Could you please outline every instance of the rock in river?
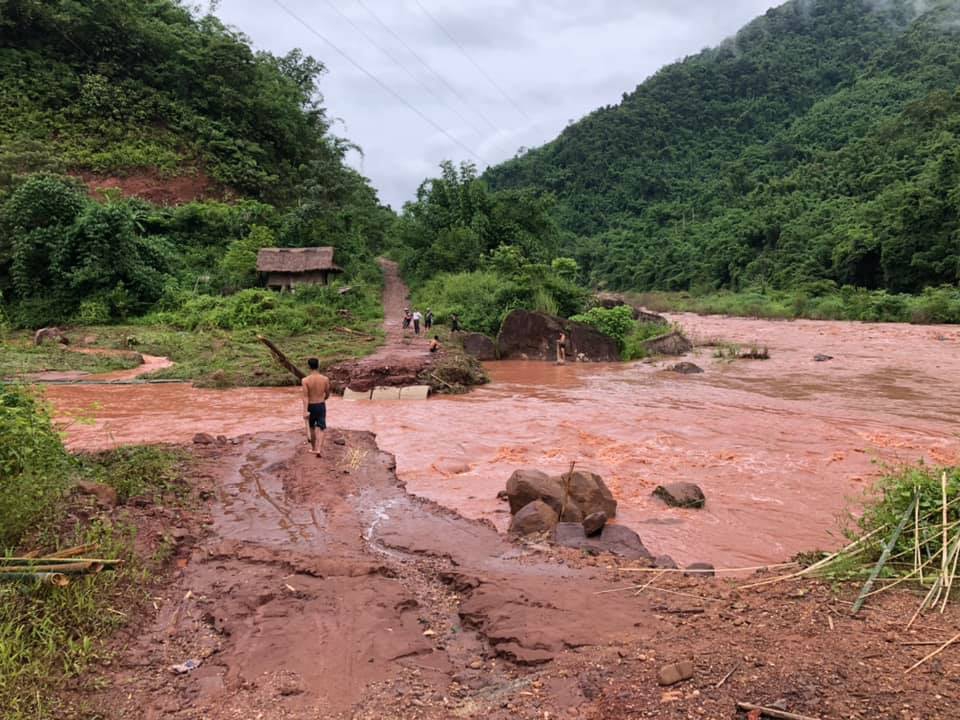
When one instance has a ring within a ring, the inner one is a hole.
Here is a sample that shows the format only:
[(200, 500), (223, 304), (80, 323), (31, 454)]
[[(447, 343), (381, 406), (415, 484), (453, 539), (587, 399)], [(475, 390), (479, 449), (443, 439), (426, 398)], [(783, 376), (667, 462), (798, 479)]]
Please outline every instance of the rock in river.
[(685, 361), (672, 365), (669, 369), (670, 371), (682, 374), (696, 374), (703, 373), (704, 370), (692, 362)]
[(558, 523), (557, 513), (543, 501), (536, 500), (524, 506), (512, 519), (509, 530), (512, 534), (525, 535), (551, 531)]
[(674, 507), (689, 508), (703, 508), (705, 503), (705, 497), (701, 489), (695, 483), (681, 482), (658, 486), (652, 494), (661, 499), (669, 505)]
[(585, 517), (598, 512), (604, 512), (608, 518), (616, 517), (617, 502), (599, 474), (587, 471), (576, 471), (570, 476), (569, 483), (570, 497), (576, 504), (582, 512)]
[(585, 535), (589, 537), (599, 534), (602, 530), (608, 519), (605, 512), (598, 512), (592, 513), (584, 519), (582, 524)]
[(556, 343), (562, 331), (567, 335), (566, 355), (568, 359), (581, 358), (586, 361), (599, 362), (616, 361), (620, 359), (617, 342), (612, 338), (589, 326), (542, 313), (517, 309), (511, 312), (504, 320), (497, 342), (500, 359), (513, 359), (522, 357), (539, 360), (556, 360)]
[(480, 361), (488, 361), (497, 359), (497, 348), (494, 340), (485, 334), (479, 333), (466, 333), (461, 336), (461, 341), (465, 352), (469, 355)]
[(509, 501), (511, 514), (515, 514), (528, 504), (536, 500), (541, 500), (547, 504), (559, 514), (563, 500), (563, 489), (558, 479), (550, 477), (546, 473), (533, 469), (519, 469), (514, 472), (506, 483), (506, 494)]

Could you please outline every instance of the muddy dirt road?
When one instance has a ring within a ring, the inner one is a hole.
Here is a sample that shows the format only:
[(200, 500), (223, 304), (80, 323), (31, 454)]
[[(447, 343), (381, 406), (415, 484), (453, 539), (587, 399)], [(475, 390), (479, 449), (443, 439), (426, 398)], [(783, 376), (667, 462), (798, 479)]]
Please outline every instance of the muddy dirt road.
[[(958, 462), (960, 451), (956, 421), (960, 398), (960, 329), (952, 326), (916, 326), (804, 321), (782, 322), (720, 317), (677, 316), (690, 333), (701, 338), (769, 346), (771, 360), (727, 362), (713, 358), (714, 347), (699, 348), (690, 359), (706, 369), (702, 375), (681, 376), (664, 370), (668, 363), (616, 365), (565, 365), (515, 362), (487, 364), (493, 382), (464, 396), (405, 403), (353, 403), (332, 399), (329, 416), (332, 427), (375, 431), (381, 448), (396, 455), (401, 479), (416, 493), (504, 528), (509, 517), (495, 497), (514, 468), (532, 466), (561, 473), (572, 459), (604, 476), (620, 502), (620, 520), (636, 528), (652, 551), (668, 553), (680, 560), (746, 565), (778, 561), (814, 547), (831, 548), (838, 546), (837, 516), (858, 499), (887, 462)], [(301, 429), (297, 389), (198, 390), (185, 385), (150, 386), (50, 386), (46, 392), (64, 416), (78, 411), (96, 417), (92, 425), (74, 424), (68, 431), (68, 443), (75, 448), (137, 442), (188, 442), (197, 431), (231, 436), (268, 431)], [(704, 512), (668, 510), (649, 495), (664, 480), (688, 480), (701, 484), (709, 500)], [(831, 361), (814, 362), (817, 352), (834, 356)]]
[[(332, 432), (327, 456), (319, 460), (308, 453), (299, 432), (266, 433), (200, 449), (194, 475), (217, 490), (205, 532), (178, 534), (175, 579), (156, 590), (152, 601), (117, 640), (110, 664), (96, 669), (97, 681), (85, 683), (80, 699), (108, 720), (339, 720), (483, 718), (731, 718), (737, 699), (785, 706), (823, 718), (949, 718), (958, 696), (960, 661), (949, 655), (903, 683), (902, 670), (928, 650), (890, 644), (909, 601), (892, 594), (876, 600), (862, 619), (847, 618), (844, 598), (818, 584), (775, 586), (739, 594), (723, 581), (657, 575), (642, 593), (628, 589), (639, 581), (610, 557), (583, 558), (574, 552), (511, 543), (490, 527), (407, 493), (395, 474), (393, 457), (377, 448), (370, 433)], [(692, 659), (696, 671), (690, 682), (670, 688), (657, 687), (657, 671), (665, 664)], [(934, 618), (936, 635), (949, 636), (960, 621), (953, 609), (945, 618)], [(193, 671), (178, 675), (170, 668), (191, 658), (200, 664)]]

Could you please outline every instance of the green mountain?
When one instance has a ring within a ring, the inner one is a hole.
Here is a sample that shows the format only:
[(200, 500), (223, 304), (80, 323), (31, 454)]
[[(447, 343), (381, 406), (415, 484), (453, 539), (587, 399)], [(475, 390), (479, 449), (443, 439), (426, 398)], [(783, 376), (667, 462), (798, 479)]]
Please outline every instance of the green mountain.
[(204, 292), (214, 297), (257, 285), (254, 261), (258, 247), (332, 245), (349, 276), (373, 268), (372, 257), (394, 217), (380, 205), (370, 184), (343, 162), (350, 143), (331, 134), (318, 89), (324, 65), (296, 50), (282, 57), (254, 51), (245, 36), (177, 0), (0, 0), (0, 263), (0, 318), (25, 327), (56, 322), (104, 322), (182, 306)]
[(529, 189), (555, 195), (555, 217), (565, 232), (565, 246), (595, 282), (631, 289), (742, 289), (753, 286), (828, 288), (835, 284), (913, 292), (929, 286), (957, 282), (960, 265), (960, 0), (793, 0), (757, 18), (724, 44), (661, 69), (615, 105), (598, 109), (565, 129), (554, 141), (486, 171), (484, 178), (494, 190)]

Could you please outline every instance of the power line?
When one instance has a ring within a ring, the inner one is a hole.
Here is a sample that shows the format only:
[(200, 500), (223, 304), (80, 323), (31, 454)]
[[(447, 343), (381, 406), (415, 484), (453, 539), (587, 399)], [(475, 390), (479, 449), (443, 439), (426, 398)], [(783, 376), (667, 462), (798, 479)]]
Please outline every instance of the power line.
[(488, 164), (484, 158), (421, 111), (378, 77), (357, 62), (353, 58), (291, 10), (279, 0), (272, 0), (275, 4), (314, 35), (320, 39), (357, 69), (376, 83), (385, 91), (417, 115), (428, 124), (466, 152), (481, 162)]
[(444, 98), (423, 82), (394, 55), (380, 44), (347, 15), (331, 0), (325, 0), (326, 4), (330, 6), (337, 14), (341, 18), (363, 37), (399, 67), (416, 83), (435, 98), (448, 107), (478, 135), (482, 132), (465, 116), (456, 108), (446, 102)]
[(469, 107), (475, 113), (494, 131), (503, 132), (479, 107), (471, 105), (469, 101), (461, 95), (455, 87), (448, 82), (446, 78), (429, 64), (411, 47), (362, 0), (355, 1), (379, 23), (381, 27), (395, 39), (417, 60), (453, 94), (463, 103)]
[(529, 120), (531, 118), (475, 60), (469, 55), (465, 49), (437, 18), (426, 9), (419, 0), (414, 0), (420, 10), (432, 20), (474, 67), (494, 88), (498, 90), (503, 97), (521, 114)]

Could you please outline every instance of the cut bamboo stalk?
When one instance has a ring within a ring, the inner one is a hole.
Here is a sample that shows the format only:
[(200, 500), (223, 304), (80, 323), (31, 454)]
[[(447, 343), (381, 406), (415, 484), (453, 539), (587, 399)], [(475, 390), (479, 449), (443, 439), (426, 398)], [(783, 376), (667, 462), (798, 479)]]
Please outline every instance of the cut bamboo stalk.
[(946, 550), (948, 538), (947, 523), (948, 514), (947, 511), (947, 478), (945, 470), (941, 476), (942, 502), (942, 545), (944, 549), (942, 556), (941, 577), (946, 577), (949, 563)]
[[(915, 518), (914, 532), (915, 548), (915, 568), (919, 573), (921, 586), (923, 583), (922, 560), (919, 536), (920, 528), (919, 509), (920, 503), (916, 501), (914, 506)], [(915, 487), (915, 496), (919, 499), (919, 487)]]
[(906, 626), (906, 630), (909, 630), (913, 624), (920, 615), (938, 587), (941, 579), (937, 578), (918, 608), (913, 615)]
[(820, 720), (817, 718), (791, 713), (761, 706), (748, 703), (738, 702), (737, 708), (747, 712), (754, 711), (758, 711), (763, 715), (780, 720)]
[(80, 545), (57, 551), (45, 557), (67, 558), (79, 556), (97, 549), (99, 548), (99, 543), (90, 543), (88, 544)]
[(908, 674), (913, 670), (934, 657), (940, 653), (951, 645), (960, 640), (960, 633), (957, 634), (934, 651), (915, 663), (906, 670), (903, 674)]
[(856, 615), (861, 608), (874, 583), (911, 516), (914, 515), (914, 508), (918, 503), (918, 495), (915, 494), (911, 505), (903, 514), (898, 524), (885, 544), (878, 560), (854, 603), (851, 614)]
[(34, 565), (25, 565), (5, 567), (0, 567), (0, 574), (23, 572), (27, 571), (36, 573), (43, 572), (78, 573), (85, 573), (87, 572), (96, 573), (103, 569), (103, 565), (98, 563), (88, 562), (80, 562), (78, 563), (69, 563)]
[(887, 525), (883, 525), (854, 541), (845, 547), (831, 554), (817, 562), (798, 572), (750, 584), (738, 586), (738, 589), (745, 589), (762, 586), (796, 578), (802, 577), (817, 569), (828, 564), (843, 554), (850, 551), (881, 531), (887, 529)]
[(36, 581), (45, 584), (49, 584), (58, 587), (64, 587), (70, 584), (70, 579), (65, 575), (61, 573), (47, 572), (12, 572), (0, 574), (0, 582), (9, 581)]
[(960, 555), (960, 535), (959, 533), (954, 543), (953, 556), (953, 560), (950, 572), (947, 577), (942, 605), (940, 611), (942, 615), (945, 612), (946, 606), (949, 600), (957, 567), (957, 560)]
[[(798, 562), (786, 562), (788, 563), (772, 564), (759, 566), (715, 569), (714, 573), (724, 573), (747, 572), (797, 566)], [(683, 568), (619, 568), (619, 572), (656, 573), (681, 573), (688, 572)]]

